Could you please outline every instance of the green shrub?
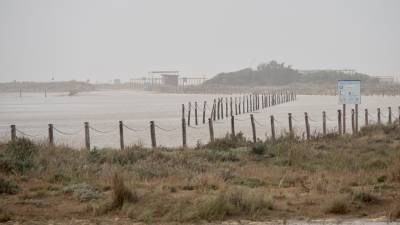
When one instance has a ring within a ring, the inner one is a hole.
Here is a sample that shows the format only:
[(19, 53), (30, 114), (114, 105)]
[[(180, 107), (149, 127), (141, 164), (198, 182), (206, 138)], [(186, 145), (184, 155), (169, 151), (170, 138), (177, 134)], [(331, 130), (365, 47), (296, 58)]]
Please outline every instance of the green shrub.
[(267, 148), (265, 144), (261, 142), (256, 143), (252, 148), (251, 151), (253, 154), (259, 155), (263, 155), (266, 151)]
[(369, 204), (375, 204), (380, 202), (380, 200), (378, 198), (373, 195), (369, 193), (363, 192), (359, 192), (354, 194), (354, 200), (364, 203)]
[(233, 136), (230, 134), (226, 134), (224, 138), (215, 138), (213, 143), (212, 141), (203, 147), (210, 149), (223, 150), (227, 150), (235, 148), (247, 146), (248, 144), (247, 140), (246, 139), (243, 135), (243, 133), (239, 132), (239, 133), (234, 136)]
[(0, 194), (15, 194), (19, 192), (20, 190), (19, 186), (15, 183), (11, 181), (8, 181), (2, 178), (0, 178)]
[(100, 193), (95, 189), (87, 184), (83, 183), (79, 183), (81, 184), (74, 184), (64, 187), (63, 192), (66, 193), (71, 193), (75, 199), (80, 200), (78, 201), (84, 202), (97, 199), (100, 197)]
[(35, 166), (35, 158), (38, 153), (38, 148), (33, 142), (28, 139), (22, 138), (18, 138), (17, 140), (9, 142), (5, 151), (3, 163), (7, 163), (9, 168), (12, 168), (12, 170), (20, 172), (24, 172), (31, 169)]
[(341, 215), (348, 213), (348, 204), (344, 201), (346, 200), (341, 199), (341, 200), (336, 199), (331, 202), (328, 202), (328, 204), (325, 210), (326, 213), (330, 213), (334, 214)]

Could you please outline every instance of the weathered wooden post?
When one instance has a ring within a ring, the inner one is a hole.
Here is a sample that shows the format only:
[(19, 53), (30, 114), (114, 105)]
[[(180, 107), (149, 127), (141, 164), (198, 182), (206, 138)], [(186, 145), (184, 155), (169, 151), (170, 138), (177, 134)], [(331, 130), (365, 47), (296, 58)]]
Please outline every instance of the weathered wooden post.
[(232, 97), (230, 97), (230, 115), (233, 116), (233, 104)]
[(343, 104), (343, 112), (342, 110), (343, 116), (343, 134), (347, 133), (346, 132), (346, 104)]
[(274, 120), (274, 116), (272, 115), (270, 116), (271, 128), (271, 135), (272, 141), (275, 141), (275, 129)]
[(238, 111), (237, 102), (237, 97), (235, 97), (235, 115), (238, 115)]
[(357, 134), (359, 126), (358, 125), (358, 104), (355, 104), (355, 131)]
[(246, 108), (247, 108), (246, 112), (249, 113), (249, 99), (247, 94), (246, 97)]
[(235, 128), (234, 121), (234, 117), (232, 114), (231, 119), (231, 133), (232, 137), (235, 137)]
[(155, 124), (154, 121), (150, 121), (150, 130), (151, 140), (152, 148), (156, 148), (157, 147), (156, 140), (155, 128)]
[(210, 117), (209, 122), (209, 128), (210, 138), (210, 142), (213, 143), (214, 141), (214, 136), (213, 123)]
[(381, 113), (380, 108), (377, 108), (377, 122), (379, 126), (381, 123)]
[(253, 96), (254, 98), (253, 94), (251, 94), (249, 95), (250, 103), (250, 112), (253, 112), (254, 99)]
[(53, 124), (48, 124), (48, 136), (49, 146), (52, 147), (54, 146), (54, 135), (53, 128)]
[(293, 128), (292, 123), (292, 113), (288, 113), (288, 118), (289, 130), (289, 134), (292, 139), (294, 136)]
[(191, 116), (191, 102), (189, 102), (188, 105), (188, 122), (187, 120), (188, 126), (190, 126)]
[(228, 117), (228, 99), (226, 96), (225, 101), (225, 107), (226, 105), (225, 110), (226, 114), (225, 115), (227, 119)]
[(365, 109), (365, 126), (368, 126), (369, 122), (368, 115), (368, 109)]
[(184, 149), (187, 145), (186, 136), (186, 124), (184, 116), (182, 119), (182, 142)]
[(16, 125), (12, 125), (10, 126), (11, 130), (11, 141), (15, 141), (17, 137), (16, 134)]
[(250, 114), (251, 123), (252, 129), (253, 138), (253, 142), (256, 143), (257, 139), (256, 141), (256, 130), (255, 125), (254, 118), (253, 114)]
[(324, 110), (322, 113), (323, 130), (323, 136), (326, 136), (326, 113)]
[(310, 138), (310, 129), (309, 122), (308, 113), (306, 112), (304, 113), (305, 117), (305, 122), (306, 130), (307, 140), (311, 139)]
[(391, 124), (392, 122), (392, 112), (391, 107), (388, 107), (388, 124)]
[(216, 118), (216, 99), (214, 99), (213, 106), (213, 119), (215, 122)]
[(20, 87), (19, 92), (19, 97), (22, 97), (22, 89)]
[(398, 121), (400, 127), (400, 105), (398, 108)]
[(242, 98), (240, 95), (238, 98), (238, 113), (240, 116), (241, 112), (241, 102)]
[(202, 121), (204, 125), (205, 123), (206, 108), (207, 103), (208, 102), (204, 101), (203, 106), (203, 116)]
[(124, 138), (123, 125), (123, 121), (119, 121), (119, 125), (120, 141), (120, 146), (121, 150), (124, 150)]
[(90, 150), (90, 138), (89, 127), (89, 123), (87, 122), (84, 123), (85, 137), (85, 145), (87, 150)]
[(198, 123), (198, 105), (196, 100), (195, 105), (195, 124), (197, 127)]
[(45, 87), (44, 92), (45, 98), (47, 98), (47, 89)]
[(217, 119), (220, 120), (220, 98), (218, 98), (217, 107)]
[(341, 120), (342, 116), (341, 114), (341, 110), (339, 110), (341, 109), (337, 110), (338, 114), (338, 132), (340, 136), (342, 133), (342, 124)]
[(352, 130), (352, 134), (355, 134), (355, 110), (353, 109), (351, 109), (351, 120)]
[(245, 114), (246, 113), (245, 110), (245, 97), (243, 94), (242, 98), (243, 102), (242, 100), (242, 113)]
[(223, 103), (223, 99), (221, 96), (221, 119), (224, 119), (224, 108)]

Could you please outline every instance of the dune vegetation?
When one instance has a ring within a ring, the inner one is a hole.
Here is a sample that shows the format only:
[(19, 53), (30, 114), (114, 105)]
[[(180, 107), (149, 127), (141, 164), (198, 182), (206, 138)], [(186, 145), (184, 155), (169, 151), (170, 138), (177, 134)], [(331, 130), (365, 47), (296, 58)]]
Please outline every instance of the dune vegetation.
[(186, 149), (170, 149), (166, 148), (150, 149), (137, 145), (128, 147), (124, 150), (108, 149), (95, 149), (91, 151), (72, 149), (66, 146), (51, 147), (42, 143), (34, 143), (27, 139), (18, 139), (13, 142), (0, 144), (0, 221), (60, 220), (67, 218), (97, 219), (114, 217), (126, 219), (133, 222), (157, 223), (177, 222), (188, 223), (206, 221), (237, 220), (248, 220), (255, 221), (292, 219), (301, 220), (338, 217), (355, 218), (368, 218), (385, 217), (392, 220), (400, 218), (400, 126), (392, 124), (383, 126), (371, 126), (362, 128), (358, 134), (341, 136), (333, 134), (308, 141), (282, 136), (274, 142), (269, 140), (255, 144), (251, 143), (240, 132), (236, 137), (227, 136), (208, 144)]

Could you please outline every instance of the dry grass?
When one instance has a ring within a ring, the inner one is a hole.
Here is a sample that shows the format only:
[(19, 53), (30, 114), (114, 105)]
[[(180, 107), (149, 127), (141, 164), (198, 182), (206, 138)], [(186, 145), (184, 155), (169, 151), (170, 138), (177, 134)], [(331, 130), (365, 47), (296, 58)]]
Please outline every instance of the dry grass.
[[(218, 139), (212, 144), (201, 146), (197, 149), (147, 149), (140, 146), (129, 147), (124, 150), (104, 149), (89, 152), (75, 150), (61, 145), (51, 150), (44, 145), (32, 143), (26, 140), (21, 143), (0, 144), (0, 175), (6, 180), (17, 185), (23, 191), (14, 195), (7, 195), (0, 199), (0, 208), (7, 208), (10, 214), (28, 218), (37, 218), (45, 214), (50, 218), (75, 216), (88, 217), (92, 211), (97, 215), (108, 214), (116, 214), (129, 217), (135, 221), (142, 221), (150, 223), (172, 221), (185, 222), (202, 220), (253, 219), (257, 220), (286, 218), (325, 217), (344, 214), (354, 216), (367, 215), (371, 217), (385, 215), (396, 218), (398, 214), (394, 206), (400, 199), (400, 128), (396, 126), (374, 126), (361, 129), (360, 134), (352, 136), (340, 136), (318, 137), (310, 141), (304, 142), (286, 137), (282, 137), (273, 142), (259, 142), (255, 148), (241, 136)], [(99, 193), (98, 197), (80, 201), (59, 190), (77, 184), (86, 184)], [(32, 196), (28, 200), (41, 201), (40, 207), (35, 208), (35, 204), (17, 204), (24, 196)], [(31, 150), (27, 155), (23, 151), (24, 146), (28, 146)], [(53, 187), (53, 190), (38, 187)], [(15, 147), (18, 151), (11, 151)]]

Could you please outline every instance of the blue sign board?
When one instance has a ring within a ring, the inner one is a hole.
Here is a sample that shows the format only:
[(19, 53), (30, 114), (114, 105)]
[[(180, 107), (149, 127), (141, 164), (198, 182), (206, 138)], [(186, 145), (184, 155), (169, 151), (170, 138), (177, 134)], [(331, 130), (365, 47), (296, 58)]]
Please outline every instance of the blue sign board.
[(359, 80), (339, 80), (338, 83), (338, 87), (339, 103), (342, 104), (360, 104), (361, 102), (361, 81)]

